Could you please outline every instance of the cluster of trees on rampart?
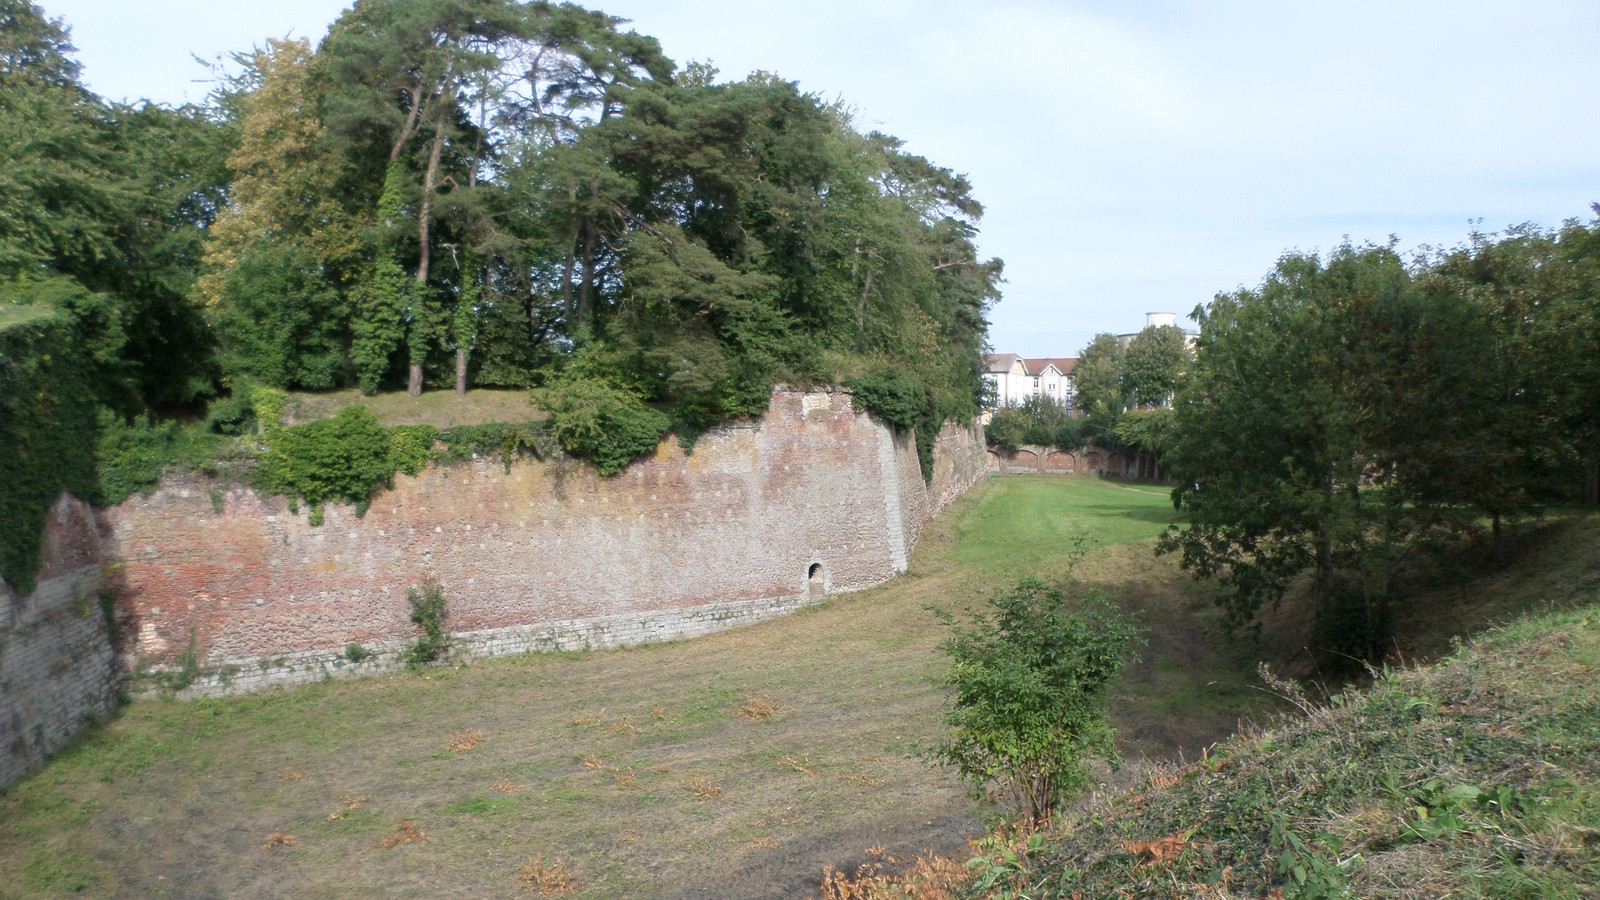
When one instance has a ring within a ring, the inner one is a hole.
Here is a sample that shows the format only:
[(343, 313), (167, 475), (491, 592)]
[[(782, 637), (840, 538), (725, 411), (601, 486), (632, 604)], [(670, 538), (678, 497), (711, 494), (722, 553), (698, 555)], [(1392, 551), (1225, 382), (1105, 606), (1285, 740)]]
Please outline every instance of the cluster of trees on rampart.
[(465, 389), (477, 385), (547, 388), (552, 404), (649, 406), (682, 434), (763, 409), (773, 383), (912, 373), (926, 420), (974, 413), (986, 307), (997, 298), (1000, 262), (981, 258), (974, 243), (981, 208), (965, 178), (905, 151), (896, 137), (857, 131), (845, 106), (824, 102), (769, 72), (726, 83), (706, 65), (675, 66), (654, 39), (625, 29), (620, 19), (569, 4), (504, 0), (359, 0), (318, 43), (278, 39), (243, 54), (204, 107), (109, 104), (80, 85), (65, 26), (24, 0), (0, 2), (0, 302), (49, 304), (73, 318), (93, 362), (97, 398), (124, 417), (198, 404), (243, 380), (285, 389)]
[[(981, 209), (966, 178), (908, 152), (894, 136), (857, 130), (846, 105), (826, 102), (769, 72), (726, 82), (707, 64), (678, 65), (621, 19), (574, 5), (518, 0), (357, 0), (318, 42), (272, 39), (220, 67), (208, 102), (179, 108), (107, 102), (82, 85), (67, 26), (27, 0), (0, 0), (0, 310), (47, 308), (69, 325), (68, 354), (96, 408), (102, 460), (173, 438), (171, 422), (190, 419), (237, 432), (262, 389), (318, 391), (356, 386), (366, 393), (498, 386), (533, 389), (561, 448), (613, 470), (672, 430), (687, 443), (717, 421), (763, 413), (774, 383), (855, 383), (861, 401), (930, 445), (942, 422), (976, 414), (987, 308), (997, 300), (1002, 266), (975, 247)], [(9, 344), (5, 366), (17, 365), (25, 341)], [(8, 434), (33, 419), (13, 416), (0, 424)]]

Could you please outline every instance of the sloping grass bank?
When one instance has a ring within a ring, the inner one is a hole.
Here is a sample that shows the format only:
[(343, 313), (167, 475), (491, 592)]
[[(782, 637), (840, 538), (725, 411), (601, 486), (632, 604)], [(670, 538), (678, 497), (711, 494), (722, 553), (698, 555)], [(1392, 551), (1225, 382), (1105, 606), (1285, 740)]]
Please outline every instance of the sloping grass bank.
[(1522, 620), (1484, 635), (1433, 667), (1384, 674), (1370, 690), (1342, 696), (1293, 723), (1236, 737), (1183, 769), (1153, 768), (1137, 788), (1060, 820), (1031, 857), (1005, 880), (1032, 896), (1259, 897), (1281, 890), (1286, 897), (1592, 897), (1600, 893), (1600, 608), (1591, 606)]

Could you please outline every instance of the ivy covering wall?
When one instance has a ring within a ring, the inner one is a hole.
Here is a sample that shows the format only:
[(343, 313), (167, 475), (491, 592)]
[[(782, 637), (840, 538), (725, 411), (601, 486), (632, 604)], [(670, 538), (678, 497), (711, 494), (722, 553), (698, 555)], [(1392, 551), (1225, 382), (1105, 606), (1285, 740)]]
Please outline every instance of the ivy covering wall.
[(84, 499), (96, 498), (95, 448), (96, 438), (96, 408), (87, 372), (69, 322), (58, 316), (49, 316), (0, 327), (0, 577), (22, 594), (32, 592), (40, 559), (42, 531), (51, 507), (63, 491)]

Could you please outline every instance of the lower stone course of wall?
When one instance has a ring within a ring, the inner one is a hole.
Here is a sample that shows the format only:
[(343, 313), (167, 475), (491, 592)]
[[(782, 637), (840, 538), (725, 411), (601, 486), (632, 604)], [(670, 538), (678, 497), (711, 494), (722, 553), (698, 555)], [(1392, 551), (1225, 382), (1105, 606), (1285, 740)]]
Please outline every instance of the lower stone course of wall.
[(46, 523), (42, 569), (34, 593), (19, 597), (0, 581), (0, 790), (24, 775), (72, 740), (85, 721), (108, 715), (114, 705), (118, 682), (107, 624), (97, 596), (103, 565), (91, 507), (63, 494)]
[[(687, 611), (600, 617), (452, 634), (447, 662), (456, 663), (539, 652), (596, 650), (693, 638), (791, 613), (819, 601), (810, 595), (740, 602), (711, 604)], [(302, 685), (340, 678), (402, 669), (411, 640), (391, 640), (361, 646), (368, 655), (353, 663), (342, 649), (309, 651), (258, 660), (250, 664), (232, 665), (202, 674), (175, 696), (186, 699), (253, 692), (276, 686)]]

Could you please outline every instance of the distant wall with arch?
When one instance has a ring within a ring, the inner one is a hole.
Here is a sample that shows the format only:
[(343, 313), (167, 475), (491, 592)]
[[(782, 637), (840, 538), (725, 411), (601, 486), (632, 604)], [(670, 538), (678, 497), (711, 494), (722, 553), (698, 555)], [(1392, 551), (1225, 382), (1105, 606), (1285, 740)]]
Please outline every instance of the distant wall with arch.
[(1066, 451), (1057, 448), (1033, 445), (1025, 445), (1012, 452), (990, 447), (987, 454), (989, 472), (1004, 474), (1090, 474), (1111, 477), (1130, 475), (1135, 471), (1121, 455), (1092, 445), (1073, 451)]
[(763, 419), (708, 431), (687, 454), (672, 440), (610, 479), (579, 461), (514, 461), (507, 472), (498, 458), (428, 469), (376, 495), (363, 518), (350, 507), (329, 505), (322, 526), (310, 526), (305, 508), (291, 513), (283, 498), (200, 478), (168, 479), (157, 492), (103, 512), (117, 570), (121, 662), (131, 670), (174, 668), (191, 651), (202, 671), (185, 696), (227, 693), (392, 667), (418, 632), (408, 617), (407, 591), (430, 577), (442, 584), (458, 655), (472, 657), (545, 649), (600, 647), (685, 637), (783, 613), (832, 595), (866, 588), (903, 572), (923, 526), (936, 512), (989, 473), (980, 430), (947, 425), (937, 440), (932, 480), (924, 483), (913, 439), (856, 410), (848, 391), (778, 391)]

